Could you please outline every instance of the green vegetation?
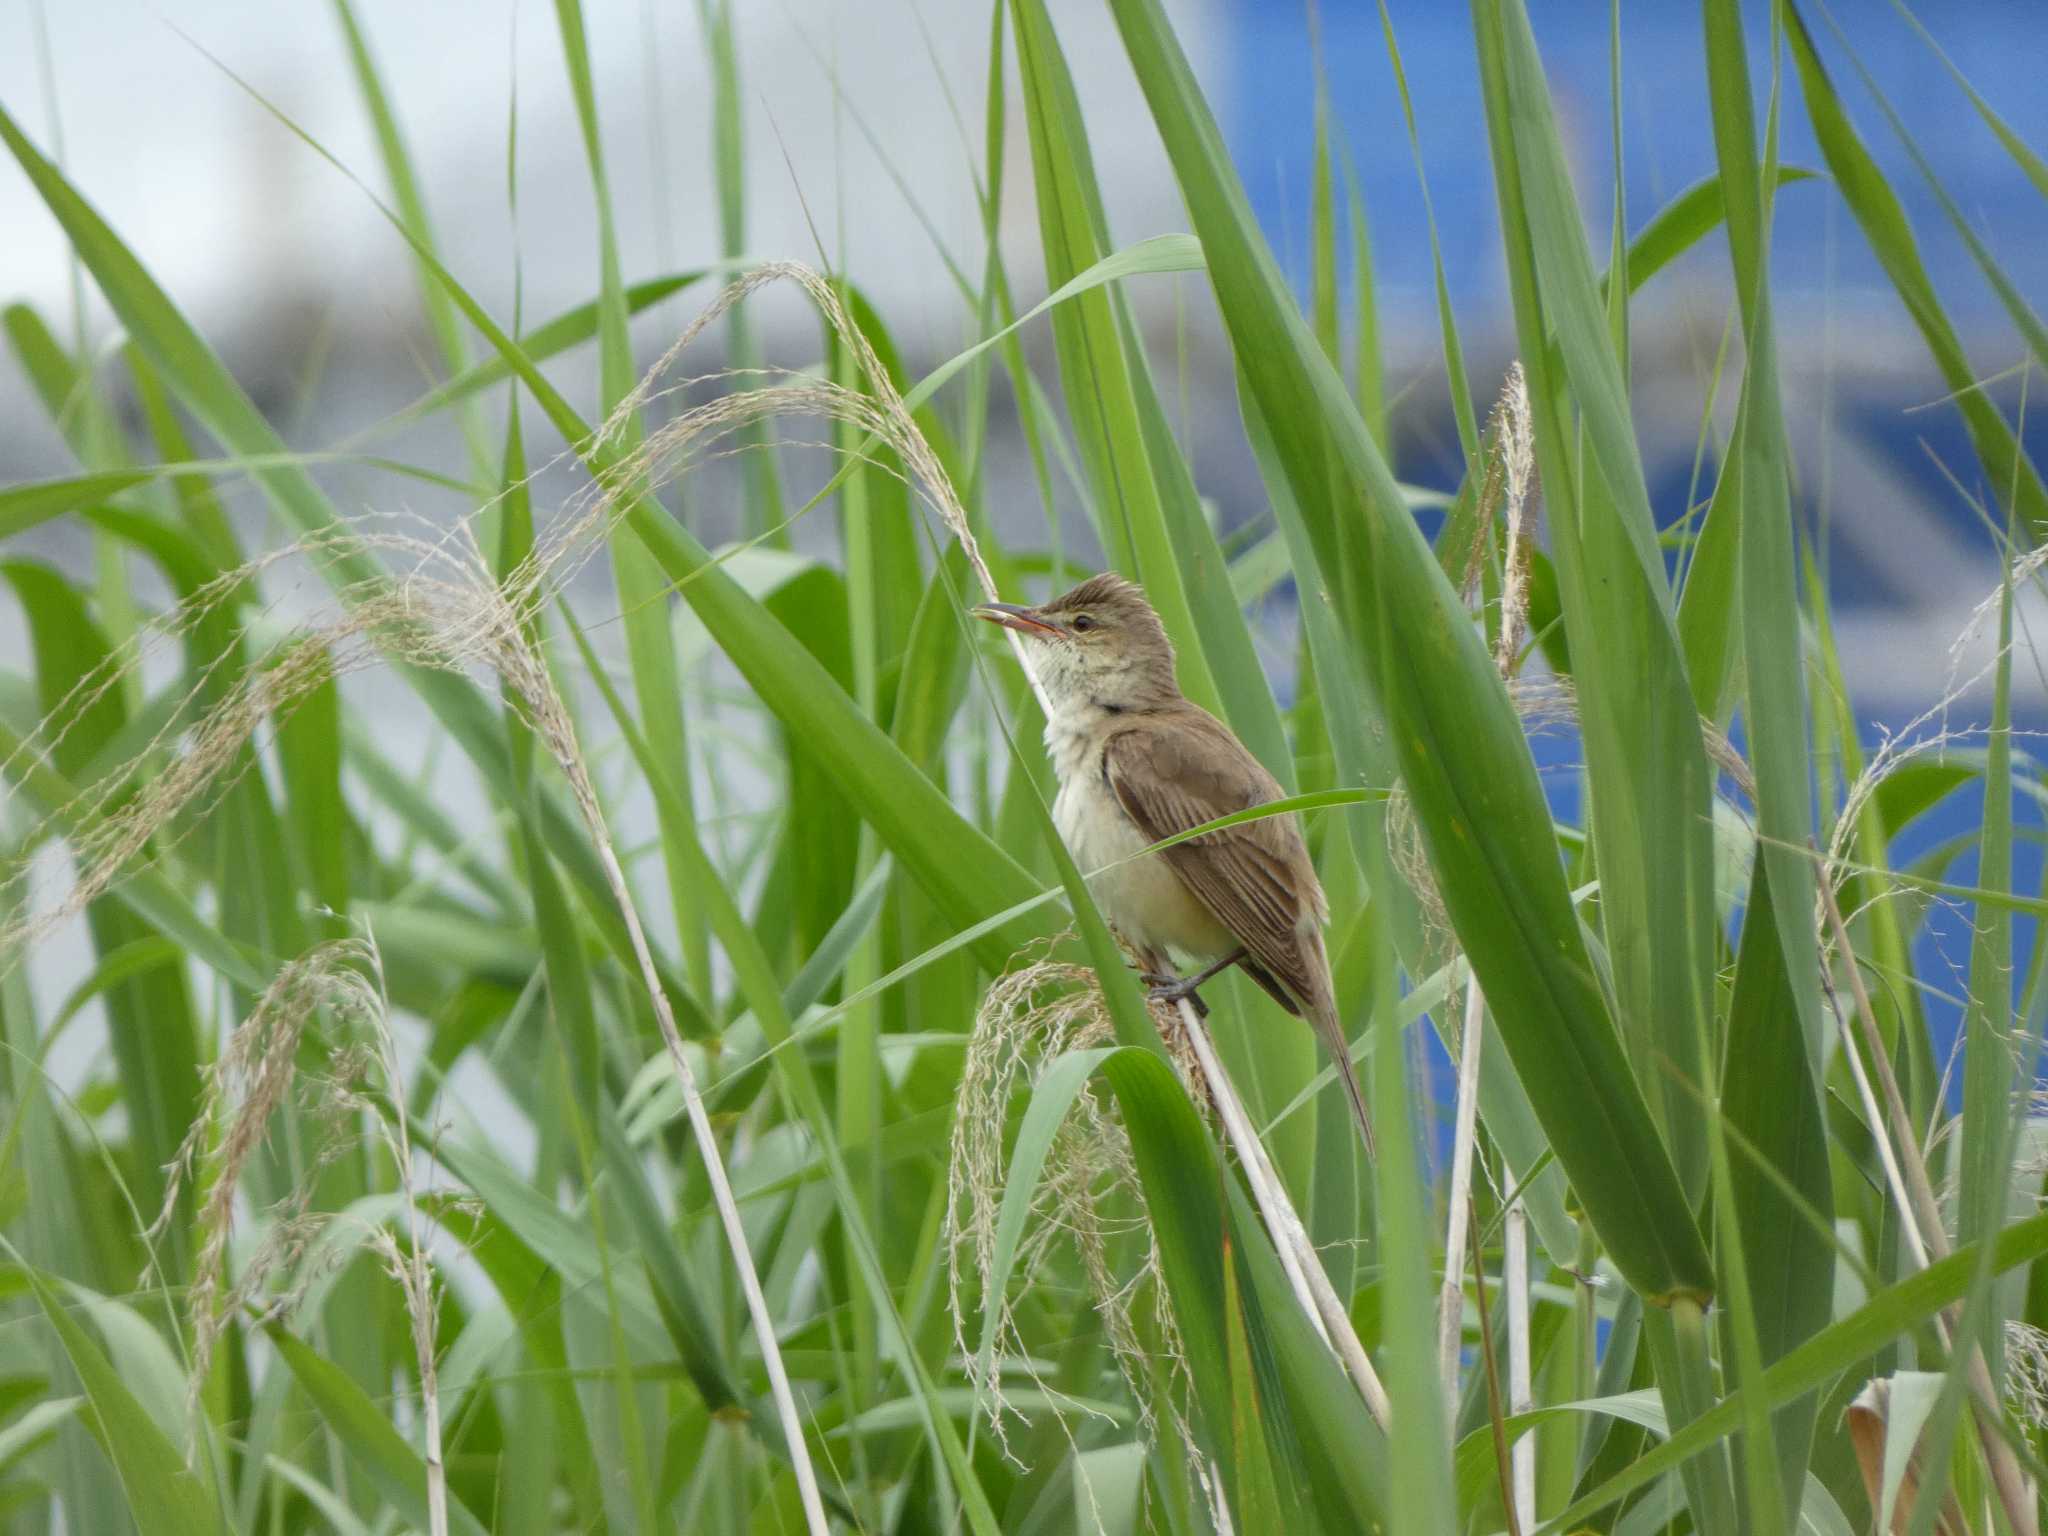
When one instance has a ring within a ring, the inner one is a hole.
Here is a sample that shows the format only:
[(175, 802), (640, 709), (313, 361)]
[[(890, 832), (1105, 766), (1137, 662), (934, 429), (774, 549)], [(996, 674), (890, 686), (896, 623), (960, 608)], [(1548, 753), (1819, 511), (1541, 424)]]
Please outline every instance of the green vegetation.
[[(6, 342), (78, 461), (72, 475), (0, 489), (0, 537), (66, 518), (90, 538), (92, 578), (0, 559), (32, 645), (0, 669), (0, 1086), (0, 1529), (90, 1532), (1006, 1531), (1627, 1532), (2038, 1532), (2048, 1315), (2036, 1078), (2046, 946), (2015, 943), (2048, 894), (2014, 889), (2014, 791), (2041, 792), (2010, 738), (2015, 598), (2038, 574), (2048, 503), (2015, 426), (1985, 392), (1796, 3), (1773, 9), (1770, 79), (1756, 82), (1736, 0), (1701, 7), (1719, 174), (1592, 248), (1523, 0), (1471, 3), (1520, 363), (1490, 414), (1474, 404), (1440, 262), (1437, 309), (1466, 472), (1432, 543), (1392, 469), (1369, 243), (1345, 151), (1319, 109), (1310, 294), (1285, 283), (1159, 0), (1104, 0), (1186, 202), (1188, 233), (1114, 248), (1074, 79), (1045, 0), (995, 0), (984, 143), (976, 175), (990, 254), (942, 299), (983, 342), (914, 382), (858, 274), (781, 266), (625, 278), (578, 0), (553, 8), (602, 234), (590, 303), (538, 326), (487, 312), (445, 266), (371, 37), (335, 2), (382, 163), (343, 169), (413, 252), (440, 382), (396, 421), (444, 427), (467, 478), (353, 452), (296, 454), (128, 245), (2, 103), (0, 133), (121, 326), (118, 348), (10, 307)], [(967, 606), (1070, 577), (1054, 483), (1165, 618), (1189, 695), (1227, 717), (1304, 814), (1334, 913), (1329, 945), (1383, 1147), (1369, 1168), (1309, 1033), (1240, 977), (1212, 984), (1208, 1025), (1148, 1007), (1051, 826), (1034, 695)], [(2007, 540), (1989, 730), (1975, 747), (1911, 737), (1863, 760), (1785, 434), (1767, 257), (1779, 194), (1841, 198), (1953, 389)], [(1673, 531), (1654, 521), (1629, 400), (1629, 318), (1692, 247), (1727, 250), (1741, 407), (1706, 503)], [(1271, 515), (1220, 541), (1131, 301), (1141, 283), (1213, 295)], [(1975, 904), (1959, 1096), (1931, 1047), (1911, 940), (1932, 897)], [(744, 251), (743, 76), (725, 0), (701, 0), (716, 84), (720, 248)], [(747, 296), (768, 284), (798, 291), (820, 318), (824, 353), (672, 394), (716, 336), (733, 366), (764, 366)], [(454, 487), (472, 510), (457, 534), (338, 505), (314, 470), (334, 461)], [(1047, 512), (1043, 541), (999, 537), (986, 450), (1014, 411)], [(437, 772), (392, 759), (351, 678), (374, 668), (431, 720)], [(692, 467), (739, 452), (746, 540), (712, 550), (692, 530)], [(1014, 182), (1029, 178), (1051, 297), (1017, 292), (992, 237)], [(1246, 612), (1288, 581), (1301, 596), (1297, 686), (1276, 696)], [(1528, 736), (1565, 719), (1582, 747), (1584, 824), (1555, 822)], [(1908, 868), (1891, 865), (1896, 836), (1948, 795), (1982, 789), (1981, 828)], [(1436, 1168), (1415, 1046), (1428, 1030), (1460, 1065), (1453, 1157)], [(82, 933), (90, 956), (68, 997), (42, 996), (27, 960), (55, 933)], [(1944, 194), (2031, 362), (2048, 363), (2041, 325)], [(808, 500), (776, 419), (828, 434), (833, 478)], [(644, 381), (629, 339), (683, 303), (698, 318)], [(45, 1067), (101, 1017), (109, 1050), (71, 1093)], [(2014, 197), (2048, 190), (2038, 154), (1957, 79), (2015, 160)], [(220, 498), (230, 484), (260, 492), (275, 543), (249, 547)], [(531, 470), (565, 453), (588, 487), (564, 506), (537, 504)], [(1781, 165), (1779, 123), (1808, 115), (1826, 164)], [(594, 347), (598, 393), (572, 400), (546, 364)], [(836, 531), (836, 558), (796, 552), (798, 522)]]

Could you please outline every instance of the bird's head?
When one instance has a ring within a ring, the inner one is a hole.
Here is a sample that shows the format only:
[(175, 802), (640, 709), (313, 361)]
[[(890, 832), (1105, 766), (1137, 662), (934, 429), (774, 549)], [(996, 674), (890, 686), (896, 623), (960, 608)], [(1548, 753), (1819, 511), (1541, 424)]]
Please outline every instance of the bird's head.
[(1074, 701), (1117, 710), (1155, 708), (1178, 698), (1173, 648), (1159, 619), (1138, 586), (1113, 573), (1103, 573), (1038, 607), (991, 603), (974, 609), (975, 615), (1018, 632), (1030, 647), (1033, 665), (1054, 707)]

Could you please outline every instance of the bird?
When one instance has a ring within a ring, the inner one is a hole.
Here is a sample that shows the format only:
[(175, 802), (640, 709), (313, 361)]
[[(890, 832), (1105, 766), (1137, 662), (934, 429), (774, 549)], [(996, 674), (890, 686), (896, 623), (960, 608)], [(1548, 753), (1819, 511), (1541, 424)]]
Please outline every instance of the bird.
[[(1323, 935), (1329, 909), (1294, 812), (1219, 828), (1150, 854), (1146, 848), (1212, 820), (1284, 798), (1280, 785), (1226, 724), (1184, 696), (1178, 682), (1175, 650), (1161, 621), (1139, 586), (1112, 572), (1096, 575), (1038, 607), (992, 602), (974, 608), (975, 615), (1019, 634), (1048, 705), (1044, 740), (1058, 784), (1052, 817), (1106, 920), (1133, 950), (1152, 997), (1201, 1005), (1198, 987), (1235, 964), (1290, 1013), (1306, 1019), (1333, 1058), (1368, 1157), (1377, 1155), (1372, 1128), (1338, 1011)], [(1175, 954), (1199, 967), (1184, 977), (1172, 969)]]

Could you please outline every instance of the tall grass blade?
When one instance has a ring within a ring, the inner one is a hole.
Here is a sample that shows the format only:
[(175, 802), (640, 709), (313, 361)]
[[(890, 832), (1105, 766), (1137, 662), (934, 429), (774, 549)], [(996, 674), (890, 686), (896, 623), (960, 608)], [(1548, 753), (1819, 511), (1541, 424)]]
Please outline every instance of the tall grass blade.
[(2048, 367), (2048, 328), (2006, 273), (1955, 200), (1921, 146), (1831, 14), (1822, 9), (1830, 25), (1891, 128), (1940, 205), (1945, 216), (2005, 311), (2010, 323), (2032, 353), (2037, 367)]
[[(1602, 309), (1533, 38), (1519, 3), (1473, 7), (1509, 263), (1586, 751), (1597, 864), (1601, 879), (1600, 912), (1622, 1033), (1646, 1095), (1656, 1107), (1682, 1183), (1696, 1197), (1704, 1178), (1704, 1133), (1692, 1103), (1656, 1066), (1659, 1061), (1689, 1062), (1706, 1029), (1713, 958), (1711, 783), (1631, 420), (1625, 375)], [(1552, 333), (1562, 367), (1554, 372), (1548, 355)]]
[(132, 1511), (150, 1511), (149, 1531), (171, 1536), (213, 1536), (220, 1528), (219, 1513), (208, 1485), (185, 1466), (178, 1450), (134, 1396), (101, 1349), (71, 1313), (46, 1276), (34, 1271), (27, 1273), (31, 1289), (83, 1385), (89, 1411), (89, 1423), (120, 1480)]
[[(357, 84), (372, 125), (398, 217), (416, 240), (431, 251), (436, 245), (424, 194), (395, 110), (351, 0), (334, 0), (334, 7)], [(442, 362), (451, 377), (459, 377), (469, 362), (468, 345), (453, 305), (425, 267), (415, 263), (420, 298)], [(456, 415), (480, 480), (489, 477), (491, 457), (481, 413), (466, 401)]]
[(1476, 463), (1479, 450), (1479, 431), (1455, 315), (1446, 278), (1439, 232), (1428, 184), (1412, 96), (1388, 6), (1382, 0), (1378, 7), (1384, 41), (1401, 105), (1430, 239), (1434, 286), (1443, 360), (1461, 448), (1468, 467)]
[(1968, 358), (1960, 336), (1936, 294), (1900, 200), (1848, 118), (1798, 5), (1785, 5), (1785, 35), (1799, 75), (1809, 120), (1837, 187), (1950, 388), (1989, 483), (2011, 496), (2029, 546), (2048, 538), (2048, 496), (2037, 471), (1995, 405), (1977, 386), (1981, 375)]
[(1894, 7), (1937, 56), (1980, 116), (2041, 196), (2048, 200), (2048, 163), (2024, 141), (1977, 91), (1903, 0), (1894, 0)]
[[(1742, 1068), (1744, 1083), (1726, 1085), (1728, 1120), (1808, 1203), (1825, 1214), (1833, 1205), (1819, 1116), (1820, 1028), (1814, 1000), (1818, 961), (1811, 919), (1813, 874), (1796, 843), (1810, 832), (1813, 806), (1790, 500), (1791, 466), (1779, 393), (1768, 265), (1777, 164), (1778, 72), (1774, 58), (1763, 162), (1759, 165), (1742, 24), (1737, 7), (1711, 0), (1704, 9), (1707, 68), (1731, 253), (1748, 348), (1738, 434), (1722, 477), (1736, 476), (1732, 493), (1718, 485), (1709, 518), (1720, 520), (1721, 571), (1739, 571), (1745, 710), (1756, 777), (1761, 846), (1737, 969), (1752, 972), (1728, 1023), (1731, 1044), (1739, 1031), (1760, 1075), (1775, 1081), (1777, 1094)], [(1715, 1129), (1717, 1202), (1735, 1207), (1723, 1218), (1724, 1253), (1740, 1303), (1728, 1334), (1736, 1371), (1747, 1378), (1809, 1336), (1828, 1318), (1822, 1296), (1833, 1266), (1818, 1237), (1783, 1210), (1784, 1199), (1753, 1176), (1756, 1164), (1730, 1161)], [(1752, 1519), (1780, 1526), (1797, 1514), (1812, 1438), (1811, 1408), (1797, 1404), (1766, 1426), (1753, 1408), (1740, 1452)], [(1720, 677), (1702, 682), (1700, 697), (1718, 710)], [(1758, 922), (1774, 922), (1774, 935), (1750, 934)], [(1703, 585), (1708, 623), (1716, 590)], [(1774, 1480), (1782, 1491), (1775, 1507), (1768, 1488)]]
[[(1177, 648), (1181, 688), (1197, 704), (1222, 709), (1206, 651), (1186, 596), (1131, 378), (1143, 360), (1130, 357), (1108, 292), (1091, 290), (1054, 312), (1053, 325), (1060, 358), (1062, 384), (1089, 476), (1099, 538), (1111, 564), (1144, 588)], [(1062, 286), (1109, 254), (1106, 221), (1071, 77), (1042, 0), (1013, 0), (1012, 16), (1038, 195), (1039, 222), (1049, 281)]]
[[(623, 279), (580, 0), (556, 0), (556, 16), (596, 206), (598, 224), (600, 287), (598, 310), (601, 414), (616, 431), (618, 448), (629, 453), (642, 438), (638, 411), (614, 421), (614, 409), (634, 385), (637, 373), (631, 355)], [(648, 561), (639, 535), (623, 525), (610, 533), (609, 548), (635, 690), (648, 733), (665, 761), (679, 766), (675, 782), (685, 807), (693, 804), (688, 735), (683, 714), (681, 682), (667, 619), (666, 590)], [(665, 866), (684, 968), (697, 993), (708, 996), (711, 988), (707, 925), (678, 869), (683, 858), (665, 827)]]

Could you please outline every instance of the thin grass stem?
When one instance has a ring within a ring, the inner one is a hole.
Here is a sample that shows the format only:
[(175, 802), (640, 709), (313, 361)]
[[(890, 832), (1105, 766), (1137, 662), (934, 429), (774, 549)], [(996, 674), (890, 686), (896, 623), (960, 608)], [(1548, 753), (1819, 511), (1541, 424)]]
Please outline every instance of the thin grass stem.
[[(1439, 1303), (1439, 1363), (1448, 1421), (1454, 1425), (1459, 1381), (1458, 1361), (1463, 1319), (1463, 1259), (1473, 1174), (1477, 1113), (1477, 1089), (1485, 1006), (1476, 977), (1468, 976), (1458, 1072), (1452, 1169), (1449, 1188), (1443, 1283)], [(1484, 1283), (1475, 1266), (1475, 1280)]]

